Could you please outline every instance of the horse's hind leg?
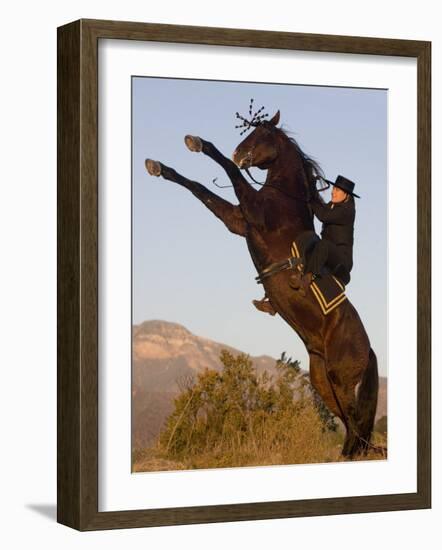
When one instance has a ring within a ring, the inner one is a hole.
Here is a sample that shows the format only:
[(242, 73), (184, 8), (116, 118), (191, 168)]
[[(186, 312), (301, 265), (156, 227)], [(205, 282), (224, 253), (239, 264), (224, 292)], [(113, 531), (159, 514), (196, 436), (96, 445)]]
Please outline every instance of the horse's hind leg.
[(222, 221), (231, 232), (243, 236), (246, 234), (246, 223), (239, 206), (232, 204), (215, 194), (199, 183), (186, 178), (171, 168), (157, 161), (146, 159), (145, 164), (149, 174), (155, 176), (161, 176), (165, 179), (176, 183), (188, 189), (195, 196), (211, 211)]
[[(342, 454), (350, 458), (358, 454), (366, 452), (371, 446), (370, 441), (372, 433), (377, 406), (378, 390), (378, 379), (377, 360), (374, 353), (370, 348), (368, 357), (365, 356), (355, 359), (355, 365), (361, 365), (355, 370), (359, 373), (357, 385), (355, 379), (341, 380), (335, 385), (336, 395), (347, 417), (347, 433), (345, 442), (342, 450)], [(341, 369), (345, 373), (345, 367)]]
[(343, 456), (350, 457), (355, 453), (359, 443), (358, 431), (356, 427), (356, 403), (354, 391), (342, 385), (341, 381), (337, 377), (336, 372), (327, 367), (325, 359), (315, 354), (310, 354), (310, 379), (313, 386), (318, 393), (329, 410), (343, 422), (346, 430), (346, 436), (343, 447), (341, 452)]
[(374, 351), (370, 348), (367, 368), (364, 371), (361, 382), (358, 389), (357, 396), (356, 413), (359, 431), (361, 439), (365, 444), (365, 450), (369, 446), (374, 424), (377, 406), (378, 396), (378, 372), (377, 359)]
[(342, 454), (350, 459), (364, 449), (364, 443), (359, 420), (364, 404), (357, 399), (357, 389), (362, 383), (369, 359), (370, 344), (364, 328), (351, 304), (346, 302), (332, 313), (329, 317), (324, 340), (327, 374), (333, 388), (347, 431)]
[(365, 448), (365, 443), (361, 436), (360, 428), (358, 420), (358, 405), (356, 397), (356, 383), (352, 380), (347, 380), (346, 373), (345, 361), (339, 364), (331, 362), (327, 362), (327, 375), (330, 380), (331, 385), (340, 413), (339, 415), (343, 422), (346, 428), (346, 435), (342, 451), (342, 455), (346, 457), (351, 458)]
[(329, 378), (334, 398), (335, 398), (339, 412), (338, 416), (340, 417), (346, 428), (346, 434), (341, 454), (345, 457), (351, 458), (358, 452), (361, 443), (359, 433), (356, 410), (356, 402), (354, 386), (345, 384), (338, 376), (338, 370), (328, 365), (327, 370), (327, 377)]
[(320, 356), (311, 352), (310, 357), (310, 381), (314, 388), (330, 411), (332, 413), (344, 422), (341, 412), (326, 372), (325, 360)]

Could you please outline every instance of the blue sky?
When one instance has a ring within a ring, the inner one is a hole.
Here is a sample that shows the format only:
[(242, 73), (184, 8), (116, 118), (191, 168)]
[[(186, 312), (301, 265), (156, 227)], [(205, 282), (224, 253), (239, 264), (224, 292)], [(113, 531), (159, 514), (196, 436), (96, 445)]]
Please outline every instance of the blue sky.
[[(146, 157), (159, 160), (186, 176), (199, 182), (229, 201), (238, 204), (232, 189), (217, 189), (212, 182), (214, 177), (220, 185), (230, 183), (221, 168), (208, 157), (188, 151), (184, 144), (185, 134), (198, 135), (214, 143), (228, 157), (245, 135), (240, 138), (235, 112), (247, 115), (250, 98), (254, 97), (256, 108), (264, 104), (271, 117), (279, 108), (282, 126), (291, 132), (304, 151), (319, 162), (329, 180), (341, 174), (356, 182), (356, 209), (354, 265), (347, 294), (359, 312), (378, 358), (381, 375), (387, 372), (387, 90), (364, 89), (134, 77), (133, 83), (133, 320), (135, 324), (151, 319), (160, 319), (180, 323), (196, 334), (230, 345), (252, 355), (267, 354), (278, 358), (283, 350), (308, 368), (307, 354), (300, 339), (282, 319), (259, 313), (250, 302), (262, 296), (262, 288), (253, 281), (256, 273), (243, 238), (234, 235), (187, 190), (171, 182), (148, 175), (143, 164)], [(263, 181), (266, 173), (254, 168), (252, 172), (258, 181)]]

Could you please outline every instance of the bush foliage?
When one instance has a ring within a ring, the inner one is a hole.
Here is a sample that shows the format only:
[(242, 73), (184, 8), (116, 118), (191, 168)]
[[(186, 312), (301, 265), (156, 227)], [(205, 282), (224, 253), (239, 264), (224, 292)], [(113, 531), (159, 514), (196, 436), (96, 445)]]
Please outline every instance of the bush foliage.
[(249, 357), (243, 354), (235, 356), (223, 349), (221, 355), (222, 371), (206, 370), (199, 374), (196, 380), (188, 380), (182, 384), (182, 391), (175, 400), (174, 409), (159, 437), (158, 450), (164, 458), (180, 461), (190, 468), (230, 466), (324, 462), (336, 459), (342, 437), (335, 420), (311, 386), (308, 377), (301, 369), (298, 361), (293, 361), (283, 354), (276, 364), (276, 374), (272, 376), (266, 371), (258, 374)]

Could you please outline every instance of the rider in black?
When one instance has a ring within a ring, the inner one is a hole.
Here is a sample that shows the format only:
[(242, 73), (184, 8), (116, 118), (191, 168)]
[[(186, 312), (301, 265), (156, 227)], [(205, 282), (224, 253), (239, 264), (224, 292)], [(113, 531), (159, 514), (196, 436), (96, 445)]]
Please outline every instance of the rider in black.
[[(354, 197), (361, 198), (353, 192), (355, 184), (343, 176), (338, 176), (333, 186), (331, 201), (327, 203), (323, 201), (318, 192), (314, 193), (310, 203), (314, 213), (323, 223), (320, 240), (313, 231), (304, 232), (300, 237), (310, 241), (308, 249), (307, 260), (303, 276), (298, 271), (290, 277), (290, 285), (304, 295), (312, 280), (319, 277), (324, 266), (328, 267), (331, 272), (345, 285), (349, 283), (351, 270), (353, 266), (353, 239), (355, 215), (355, 206)], [(257, 309), (274, 315), (276, 313), (269, 301), (265, 298), (259, 301), (254, 299), (254, 304)]]
[(304, 271), (306, 274), (311, 273), (312, 278), (319, 276), (323, 267), (326, 266), (341, 280), (344, 285), (348, 284), (350, 280), (350, 273), (353, 266), (353, 239), (355, 215), (355, 206), (354, 197), (361, 198), (353, 192), (355, 183), (342, 176), (338, 176), (333, 186), (331, 201), (326, 204), (317, 192), (310, 204), (316, 217), (323, 222), (321, 237), (315, 244), (308, 256), (307, 263)]

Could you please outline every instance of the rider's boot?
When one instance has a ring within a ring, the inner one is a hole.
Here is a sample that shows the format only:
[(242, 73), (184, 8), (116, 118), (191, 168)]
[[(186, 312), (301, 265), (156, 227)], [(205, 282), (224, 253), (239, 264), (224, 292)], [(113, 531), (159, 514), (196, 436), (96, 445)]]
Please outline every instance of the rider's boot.
[(276, 312), (272, 305), (266, 296), (264, 296), (264, 298), (260, 300), (253, 300), (253, 304), (259, 311), (267, 313), (273, 316), (277, 313)]
[(308, 290), (312, 281), (314, 278), (311, 272), (304, 274), (298, 271), (291, 275), (289, 280), (289, 284), (293, 289), (298, 291), (301, 296), (306, 296)]

